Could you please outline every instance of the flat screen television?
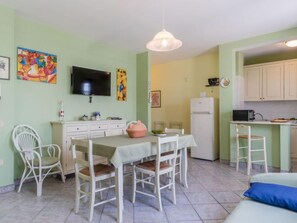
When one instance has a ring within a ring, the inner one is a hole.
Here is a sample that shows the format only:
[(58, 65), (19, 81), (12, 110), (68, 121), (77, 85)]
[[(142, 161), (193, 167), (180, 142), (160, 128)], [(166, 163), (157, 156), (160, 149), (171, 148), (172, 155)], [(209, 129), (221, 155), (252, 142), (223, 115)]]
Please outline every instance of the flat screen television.
[(74, 66), (72, 68), (72, 83), (71, 90), (72, 94), (93, 95), (111, 96), (111, 73), (109, 72), (85, 68)]

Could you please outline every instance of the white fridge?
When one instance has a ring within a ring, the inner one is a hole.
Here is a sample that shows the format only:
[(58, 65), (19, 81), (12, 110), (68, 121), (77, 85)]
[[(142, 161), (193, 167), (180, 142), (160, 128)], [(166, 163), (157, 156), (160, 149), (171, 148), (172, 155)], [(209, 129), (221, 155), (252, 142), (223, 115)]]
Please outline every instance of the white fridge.
[(196, 141), (197, 145), (196, 147), (191, 147), (191, 157), (197, 158), (214, 161), (219, 158), (219, 126), (218, 117), (219, 113), (218, 108), (218, 99), (210, 97), (206, 97), (204, 98), (195, 98), (191, 99), (191, 106), (190, 110), (191, 114), (191, 133)]

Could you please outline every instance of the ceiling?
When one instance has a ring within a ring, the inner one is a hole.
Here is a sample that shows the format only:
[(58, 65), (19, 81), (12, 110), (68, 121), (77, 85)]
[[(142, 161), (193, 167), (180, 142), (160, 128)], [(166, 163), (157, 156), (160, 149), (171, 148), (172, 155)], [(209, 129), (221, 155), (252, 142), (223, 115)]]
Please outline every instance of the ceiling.
[[(48, 1), (34, 0), (0, 0), (0, 4), (15, 9), (17, 14), (60, 29), (81, 36), (118, 48), (137, 53), (146, 51), (146, 43), (151, 40), (156, 33), (162, 30), (164, 20), (164, 28), (183, 42), (183, 46), (177, 50), (170, 52), (152, 52), (152, 60), (153, 64), (188, 58), (217, 49), (217, 45), (229, 42), (269, 33), (287, 29), (297, 27), (297, 0), (196, 0), (82, 0), (52, 0)], [(271, 51), (276, 43), (270, 43), (259, 51), (263, 53), (264, 48)], [(257, 49), (254, 53), (250, 50), (249, 54), (257, 54)], [(163, 2), (165, 6), (163, 11)]]

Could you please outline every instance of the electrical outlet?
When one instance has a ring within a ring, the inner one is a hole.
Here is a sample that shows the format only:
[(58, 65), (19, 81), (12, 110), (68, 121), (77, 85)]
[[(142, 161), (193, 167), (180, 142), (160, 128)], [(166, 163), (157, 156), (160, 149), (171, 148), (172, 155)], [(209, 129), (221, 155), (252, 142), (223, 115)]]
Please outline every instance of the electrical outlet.
[(4, 160), (2, 159), (0, 159), (0, 166), (4, 165)]

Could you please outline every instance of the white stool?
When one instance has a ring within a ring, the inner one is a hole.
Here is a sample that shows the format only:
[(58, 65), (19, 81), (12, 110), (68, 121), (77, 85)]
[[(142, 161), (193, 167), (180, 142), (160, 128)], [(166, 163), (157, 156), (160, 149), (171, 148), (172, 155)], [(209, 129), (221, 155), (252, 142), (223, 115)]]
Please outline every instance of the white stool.
[[(236, 171), (240, 170), (239, 169), (239, 162), (242, 158), (247, 160), (247, 175), (250, 175), (250, 170), (252, 167), (252, 163), (262, 163), (264, 162), (265, 173), (269, 172), (268, 171), (267, 167), (266, 146), (266, 138), (263, 136), (251, 135), (251, 127), (246, 125), (238, 124), (236, 124), (236, 143), (237, 147), (236, 166)], [(261, 139), (263, 147), (262, 148), (258, 148), (256, 149), (252, 148), (252, 142), (255, 141), (260, 141)], [(263, 159), (256, 160), (251, 154), (257, 152), (262, 152), (263, 154)], [(240, 139), (247, 140), (247, 145), (243, 146), (240, 146)], [(244, 150), (247, 149), (247, 155), (245, 156), (241, 156), (241, 150)]]

